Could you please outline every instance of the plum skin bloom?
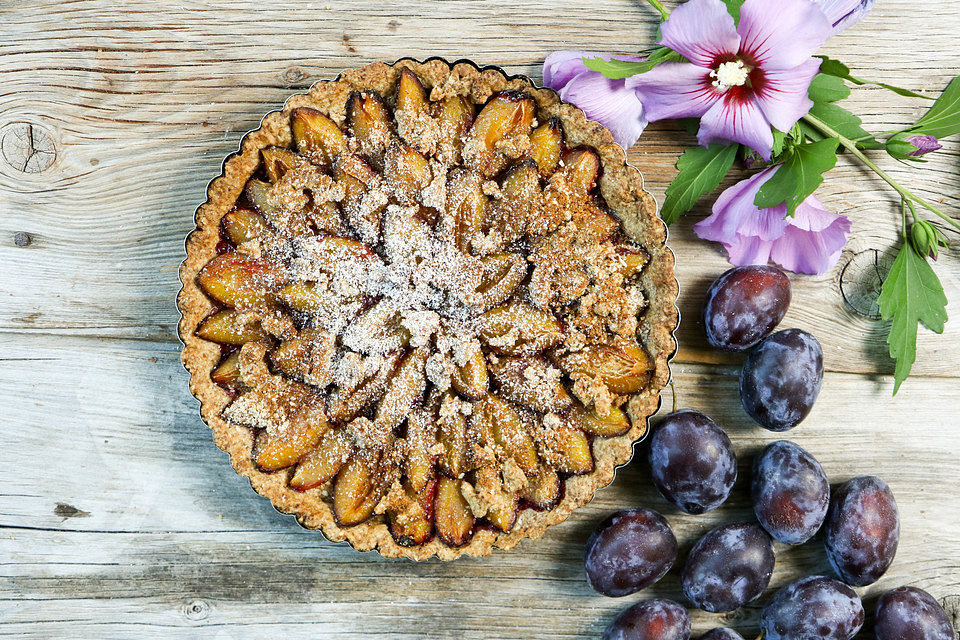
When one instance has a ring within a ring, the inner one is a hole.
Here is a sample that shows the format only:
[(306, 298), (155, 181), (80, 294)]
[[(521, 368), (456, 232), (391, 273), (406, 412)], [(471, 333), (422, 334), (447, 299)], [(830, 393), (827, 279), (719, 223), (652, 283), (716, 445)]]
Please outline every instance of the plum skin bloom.
[(625, 86), (625, 81), (608, 79), (600, 73), (587, 68), (582, 60), (593, 58), (615, 59), (635, 62), (643, 59), (637, 56), (610, 56), (602, 54), (568, 50), (554, 52), (548, 56), (543, 65), (543, 79), (546, 86), (558, 92), (561, 99), (576, 105), (591, 119), (607, 127), (618, 144), (627, 149), (636, 143), (647, 124), (642, 105), (635, 92)]
[(812, 103), (807, 94), (811, 80), (818, 73), (821, 61), (811, 56), (832, 35), (833, 25), (821, 9), (809, 0), (747, 0), (741, 7), (739, 24), (735, 24), (722, 0), (690, 0), (675, 9), (661, 27), (661, 44), (683, 55), (689, 62), (664, 62), (650, 71), (627, 78), (626, 86), (636, 91), (648, 120), (693, 117), (701, 118), (698, 142), (702, 145), (737, 142), (750, 147), (767, 160), (771, 158), (773, 139), (771, 126), (786, 133), (810, 108)]
[(730, 262), (735, 265), (764, 264), (772, 261), (791, 271), (810, 274), (823, 274), (836, 264), (851, 229), (851, 221), (844, 216), (827, 211), (813, 194), (797, 207), (794, 217), (787, 217), (786, 203), (767, 209), (759, 209), (754, 202), (759, 189), (774, 175), (781, 165), (769, 168), (728, 188), (719, 196), (714, 205), (712, 215), (694, 225), (694, 231), (702, 239), (720, 242), (727, 250)]

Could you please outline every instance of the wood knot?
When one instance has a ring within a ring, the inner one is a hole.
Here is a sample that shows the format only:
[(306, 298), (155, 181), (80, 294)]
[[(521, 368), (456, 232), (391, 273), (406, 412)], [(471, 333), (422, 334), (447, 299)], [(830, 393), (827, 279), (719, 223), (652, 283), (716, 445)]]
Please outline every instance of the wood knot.
[(294, 66), (287, 69), (280, 74), (280, 81), (287, 85), (295, 85), (302, 82), (308, 76), (301, 68)]
[(941, 603), (952, 623), (955, 629), (960, 629), (960, 595), (952, 595), (944, 598)]
[(53, 511), (56, 516), (61, 517), (65, 520), (69, 518), (78, 517), (90, 517), (91, 514), (66, 503), (58, 502)]
[(208, 604), (201, 600), (195, 600), (184, 605), (182, 609), (183, 615), (188, 619), (194, 621), (202, 620), (208, 617), (210, 608)]
[(860, 315), (878, 321), (881, 317), (878, 301), (883, 283), (888, 275), (892, 262), (889, 258), (876, 249), (869, 249), (855, 254), (843, 268), (840, 273), (839, 282), (840, 291), (846, 304), (851, 310)]
[(0, 153), (5, 163), (20, 172), (30, 174), (39, 173), (50, 167), (56, 159), (56, 149), (53, 137), (48, 131), (41, 127), (28, 122), (11, 122), (4, 127), (0, 139)]
[(347, 51), (352, 54), (356, 54), (357, 50), (352, 43), (351, 38), (347, 33), (342, 33), (342, 42)]

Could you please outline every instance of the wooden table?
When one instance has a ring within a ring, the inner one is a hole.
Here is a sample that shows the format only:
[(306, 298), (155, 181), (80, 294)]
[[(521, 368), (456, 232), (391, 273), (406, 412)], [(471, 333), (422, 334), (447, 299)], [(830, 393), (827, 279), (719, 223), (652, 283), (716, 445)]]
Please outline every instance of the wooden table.
[[(451, 563), (391, 561), (326, 542), (256, 496), (214, 446), (187, 387), (175, 332), (177, 271), (195, 208), (224, 157), (265, 113), (314, 81), (375, 60), (430, 56), (467, 57), (539, 79), (542, 58), (559, 47), (628, 52), (651, 44), (654, 13), (639, 0), (418, 1), (214, 2), (4, 0), (0, 6), (0, 378), (4, 422), (0, 472), (0, 634), (20, 637), (195, 638), (594, 638), (620, 609), (651, 595), (679, 598), (678, 568), (648, 593), (616, 600), (594, 594), (583, 579), (582, 556), (586, 536), (601, 518), (615, 509), (646, 504), (667, 514), (685, 551), (700, 534), (720, 522), (751, 518), (746, 489), (751, 455), (777, 436), (752, 425), (737, 402), (737, 359), (707, 350), (697, 313), (706, 285), (728, 266), (718, 248), (695, 239), (690, 225), (708, 211), (704, 205), (673, 226), (671, 244), (677, 254), (684, 321), (673, 371), (678, 405), (706, 411), (730, 432), (740, 459), (741, 481), (725, 508), (701, 517), (681, 515), (652, 489), (643, 448), (614, 484), (568, 521), (511, 552)], [(823, 342), (827, 375), (814, 413), (789, 436), (817, 456), (835, 484), (862, 473), (885, 477), (898, 499), (904, 525), (900, 551), (888, 576), (863, 592), (868, 610), (882, 591), (905, 583), (924, 587), (956, 608), (960, 592), (960, 455), (960, 251), (952, 250), (935, 265), (952, 301), (945, 335), (922, 334), (915, 374), (893, 399), (884, 324), (854, 311), (840, 291), (869, 316), (874, 260), (889, 261), (897, 238), (896, 198), (877, 178), (842, 159), (818, 194), (830, 207), (853, 218), (854, 232), (837, 268), (822, 277), (793, 277), (794, 303), (783, 325), (810, 329)], [(869, 20), (828, 43), (824, 52), (850, 62), (863, 77), (937, 91), (960, 69), (960, 0), (881, 0)], [(881, 157), (882, 166), (955, 214), (960, 185), (957, 143), (952, 143), (919, 173)], [(629, 154), (661, 201), (677, 154), (691, 139), (670, 126), (655, 126)], [(864, 87), (850, 101), (873, 131), (912, 123), (924, 105)], [(798, 548), (780, 547), (771, 590), (802, 574), (830, 571), (818, 541)], [(694, 613), (695, 631), (726, 623), (755, 638), (758, 603), (728, 617)]]

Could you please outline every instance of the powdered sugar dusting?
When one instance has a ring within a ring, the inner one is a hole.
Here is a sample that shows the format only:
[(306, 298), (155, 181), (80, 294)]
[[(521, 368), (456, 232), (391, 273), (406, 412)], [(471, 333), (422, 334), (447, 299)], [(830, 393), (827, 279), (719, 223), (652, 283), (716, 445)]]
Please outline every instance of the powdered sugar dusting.
[[(595, 345), (635, 344), (646, 300), (639, 281), (639, 250), (626, 244), (618, 223), (594, 191), (600, 158), (591, 150), (578, 150), (551, 175), (540, 173), (530, 132), (537, 125), (536, 102), (516, 91), (499, 94), (497, 110), (474, 117), (473, 105), (454, 102), (428, 104), (415, 95), (390, 120), (386, 101), (368, 92), (351, 96), (349, 130), (342, 137), (314, 110), (302, 122), (319, 122), (313, 142), (297, 142), (304, 155), (274, 151), (286, 164), (272, 168), (271, 184), (256, 178), (254, 207), (267, 220), (257, 237), (241, 244), (242, 253), (281, 267), (260, 285), (271, 293), (248, 310), (247, 327), (259, 321), (266, 335), (257, 348), (241, 350), (242, 393), (223, 414), (226, 419), (296, 440), (305, 407), (324, 407), (336, 440), (304, 440), (328, 474), (321, 491), (334, 497), (338, 521), (350, 522), (354, 512), (381, 513), (415, 529), (419, 518), (431, 518), (433, 506), (423, 496), (439, 464), (448, 478), (455, 477), (469, 512), (509, 527), (518, 496), (538, 473), (555, 474), (569, 459), (570, 433), (580, 428), (571, 411), (578, 401), (604, 415), (628, 398), (611, 393), (602, 376), (574, 376), (563, 358)], [(431, 94), (435, 100), (463, 96), (454, 77)], [(477, 408), (494, 395), (508, 413), (496, 415)], [(299, 450), (290, 453), (291, 464), (304, 459)]]

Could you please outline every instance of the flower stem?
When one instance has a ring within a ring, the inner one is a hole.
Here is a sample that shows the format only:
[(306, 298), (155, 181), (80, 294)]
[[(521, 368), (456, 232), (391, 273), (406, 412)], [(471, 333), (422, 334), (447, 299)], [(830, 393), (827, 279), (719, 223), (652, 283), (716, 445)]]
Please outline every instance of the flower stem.
[(960, 230), (960, 223), (921, 198), (915, 195), (902, 186), (862, 152), (857, 146), (855, 142), (845, 137), (815, 116), (808, 114), (802, 118), (806, 122), (828, 136), (839, 139), (839, 144), (856, 157), (899, 193), (904, 200), (918, 204), (927, 209), (956, 228)]
[(669, 12), (659, 0), (646, 0), (652, 6), (660, 13), (662, 21), (666, 21), (669, 16)]
[(907, 216), (906, 212), (907, 206), (907, 200), (902, 197), (901, 204), (902, 230), (902, 237), (906, 242), (908, 239)]

